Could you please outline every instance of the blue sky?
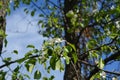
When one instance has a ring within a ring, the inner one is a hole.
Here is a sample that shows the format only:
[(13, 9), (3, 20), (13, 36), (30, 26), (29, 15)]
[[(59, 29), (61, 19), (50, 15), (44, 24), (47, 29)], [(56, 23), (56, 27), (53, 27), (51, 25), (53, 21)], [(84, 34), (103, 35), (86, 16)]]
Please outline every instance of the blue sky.
[[(26, 15), (23, 11), (24, 7), (20, 7), (22, 8), (16, 9), (16, 11), (12, 11), (12, 12), (10, 16), (7, 16), (7, 25), (6, 32), (8, 35), (7, 37), (8, 43), (7, 47), (3, 49), (3, 53), (5, 51), (4, 55), (3, 56), (3, 57), (10, 56), (8, 57), (13, 57), (13, 60), (18, 59), (25, 56), (23, 55), (28, 51), (30, 50), (25, 47), (29, 44), (31, 44), (35, 45), (36, 48), (40, 49), (42, 44), (43, 40), (47, 38), (42, 37), (42, 35), (38, 34), (39, 27), (35, 24), (38, 23), (34, 20), (37, 19), (37, 15), (36, 17), (32, 17), (28, 15)], [(58, 71), (51, 71), (52, 76), (53, 75), (55, 75), (56, 79), (55, 77), (55, 80), (62, 80), (63, 76), (63, 71), (62, 73)], [(111, 65), (109, 65), (106, 67), (104, 68), (111, 71), (115, 71), (114, 70), (113, 68), (118, 67), (118, 63), (114, 63), (111, 67)], [(38, 66), (36, 67), (38, 68), (40, 67), (40, 71), (41, 71), (43, 76), (48, 76), (50, 75), (46, 73), (42, 66)], [(14, 50), (18, 50), (19, 54), (17, 56), (16, 54), (12, 54), (13, 49)], [(13, 67), (14, 67), (14, 65), (10, 66)], [(1, 61), (0, 63), (1, 65)]]
[[(39, 49), (41, 48), (43, 40), (47, 38), (42, 37), (42, 35), (38, 34), (39, 27), (37, 26), (37, 22), (34, 20), (38, 17), (34, 17), (34, 18), (30, 16), (25, 14), (23, 11), (23, 7), (22, 7), (18, 9), (15, 10), (17, 11), (12, 11), (11, 15), (6, 17), (7, 23), (6, 30), (8, 43), (7, 47), (4, 47), (3, 52), (6, 52), (3, 55), (3, 57), (13, 57), (12, 61), (13, 60), (18, 59), (24, 57), (24, 54), (28, 51), (30, 50), (25, 47), (29, 44), (31, 44), (35, 45), (36, 48)], [(51, 75), (55, 75), (56, 79), (55, 77), (55, 80), (62, 80), (63, 76), (63, 71), (62, 73), (59, 71), (51, 71)], [(49, 76), (49, 73), (48, 75), (42, 66), (38, 66), (36, 67), (40, 67), (40, 71), (41, 71), (43, 76)], [(13, 49), (14, 50), (18, 50), (19, 54), (18, 55), (14, 54), (12, 54)], [(12, 65), (10, 66), (14, 68), (15, 65)]]

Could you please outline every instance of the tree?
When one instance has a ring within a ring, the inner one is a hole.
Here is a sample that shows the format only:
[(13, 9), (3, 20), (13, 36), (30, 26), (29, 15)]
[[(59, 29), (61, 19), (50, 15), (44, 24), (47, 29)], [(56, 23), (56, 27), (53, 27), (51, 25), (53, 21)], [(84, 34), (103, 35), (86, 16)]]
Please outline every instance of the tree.
[(0, 55), (1, 55), (3, 44), (3, 40), (5, 37), (5, 28), (6, 24), (5, 19), (7, 6), (8, 5), (8, 1), (6, 0), (1, 0), (0, 3)]
[[(119, 72), (110, 71), (103, 68), (105, 67), (115, 62), (119, 62), (120, 58), (120, 36), (119, 38), (120, 32), (120, 1), (118, 0), (87, 0), (58, 0), (54, 1), (50, 0), (42, 0), (44, 1), (36, 0), (14, 0), (14, 9), (16, 9), (20, 4), (24, 4), (30, 6), (32, 6), (32, 9), (25, 8), (24, 11), (34, 17), (35, 13), (39, 13), (38, 17), (39, 15), (38, 25), (41, 25), (41, 28), (44, 28), (39, 31), (40, 35), (41, 34), (45, 37), (52, 39), (44, 41), (43, 45), (41, 50), (35, 49), (36, 48), (32, 45), (28, 45), (27, 47), (32, 49), (27, 53), (26, 53), (25, 57), (14, 61), (8, 61), (9, 59), (6, 60), (4, 64), (0, 66), (0, 68), (11, 65), (11, 64), (16, 63), (20, 64), (23, 63), (27, 70), (27, 71), (32, 72), (32, 71), (36, 65), (36, 61), (40, 63), (40, 65), (45, 65), (45, 68), (48, 72), (49, 73), (51, 69), (54, 70), (61, 70), (59, 71), (65, 70), (64, 76), (64, 80), (91, 80), (98, 79), (102, 80), (115, 77), (119, 78), (120, 74)], [(23, 78), (25, 77), (25, 75), (21, 75), (19, 69), (20, 71), (20, 67), (19, 65), (13, 70), (13, 74), (12, 79)], [(42, 76), (39, 70), (36, 70), (34, 74), (34, 79), (38, 79)], [(65, 64), (63, 63), (61, 59), (65, 59)], [(46, 63), (49, 59), (49, 65), (48, 63), (46, 67)], [(50, 78), (50, 80), (54, 78), (52, 75)], [(15, 49), (14, 53), (18, 53)]]

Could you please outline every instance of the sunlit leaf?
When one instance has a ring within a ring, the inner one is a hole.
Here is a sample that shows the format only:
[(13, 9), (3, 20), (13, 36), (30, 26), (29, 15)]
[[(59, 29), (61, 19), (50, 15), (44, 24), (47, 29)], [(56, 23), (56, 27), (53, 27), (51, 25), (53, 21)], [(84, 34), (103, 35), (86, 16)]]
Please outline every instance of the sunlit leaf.
[(101, 57), (98, 64), (98, 65), (100, 69), (103, 69), (104, 67), (104, 63)]

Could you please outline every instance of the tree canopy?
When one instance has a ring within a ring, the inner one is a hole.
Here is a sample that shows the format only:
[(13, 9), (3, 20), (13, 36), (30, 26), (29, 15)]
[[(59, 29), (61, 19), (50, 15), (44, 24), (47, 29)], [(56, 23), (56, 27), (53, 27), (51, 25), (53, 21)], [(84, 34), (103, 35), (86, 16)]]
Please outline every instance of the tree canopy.
[[(42, 65), (44, 65), (44, 67), (49, 74), (51, 70), (57, 70), (64, 71), (64, 80), (107, 80), (111, 79), (115, 80), (120, 79), (120, 71), (115, 66), (114, 69), (115, 71), (108, 70), (107, 67), (109, 65), (114, 66), (115, 61), (118, 65), (119, 64), (120, 58), (120, 0), (13, 0), (13, 3), (12, 8), (15, 10), (23, 5), (27, 6), (24, 10), (25, 14), (34, 17), (38, 16), (38, 25), (40, 25), (40, 29), (38, 33), (48, 38), (48, 39), (43, 42), (42, 47), (41, 49), (37, 49), (36, 50), (35, 45), (30, 45), (28, 44), (27, 48), (30, 48), (31, 50), (25, 54), (23, 58), (12, 61), (11, 60), (12, 57), (4, 58), (2, 60), (4, 64), (0, 64), (0, 78), (1, 80), (5, 80), (8, 72), (7, 72), (1, 69), (5, 67), (9, 68), (11, 64), (17, 63), (17, 68), (13, 69), (12, 70), (11, 76), (12, 80), (17, 80), (15, 79), (23, 80), (27, 78), (30, 79), (29, 75), (27, 73), (23, 74), (21, 74), (20, 69), (21, 69), (21, 65), (25, 67), (28, 72), (33, 73), (34, 73), (34, 79), (53, 80), (55, 76), (53, 75), (50, 77), (41, 77), (42, 74), (39, 69), (37, 70), (36, 71), (35, 66)], [(16, 54), (19, 54), (17, 50), (12, 51)], [(10, 8), (8, 8), (6, 13), (10, 13)], [(1, 2), (3, 1), (0, 2), (0, 7), (4, 7)], [(5, 43), (7, 44), (7, 42), (5, 39)], [(2, 55), (1, 53), (1, 57), (2, 59)]]

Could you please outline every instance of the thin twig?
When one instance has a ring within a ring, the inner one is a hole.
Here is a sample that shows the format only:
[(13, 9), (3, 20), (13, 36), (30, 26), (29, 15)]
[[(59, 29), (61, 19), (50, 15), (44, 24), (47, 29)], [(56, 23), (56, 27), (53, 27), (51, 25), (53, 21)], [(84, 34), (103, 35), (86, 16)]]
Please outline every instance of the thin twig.
[(44, 11), (44, 10), (40, 8), (37, 4), (34, 3), (36, 2), (31, 1), (31, 3), (43, 13), (43, 14), (47, 16), (47, 15)]
[(72, 64), (76, 74), (77, 78), (77, 80), (79, 80), (79, 76), (75, 66), (72, 60), (71, 63)]

